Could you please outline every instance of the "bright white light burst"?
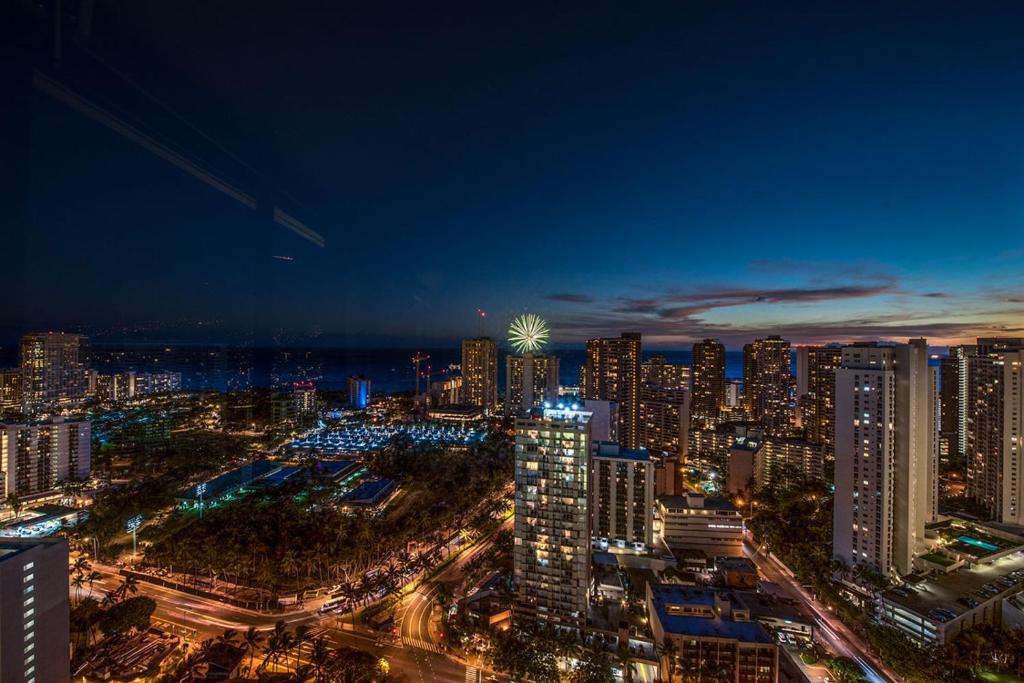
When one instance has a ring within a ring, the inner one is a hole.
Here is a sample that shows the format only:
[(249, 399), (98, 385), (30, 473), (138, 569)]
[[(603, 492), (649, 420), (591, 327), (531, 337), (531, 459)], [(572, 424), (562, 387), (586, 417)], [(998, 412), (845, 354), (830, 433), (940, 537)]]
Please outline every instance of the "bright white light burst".
[(513, 320), (509, 329), (509, 341), (515, 351), (521, 354), (532, 353), (540, 350), (548, 341), (550, 332), (548, 325), (541, 317), (535, 314), (530, 313), (521, 315)]

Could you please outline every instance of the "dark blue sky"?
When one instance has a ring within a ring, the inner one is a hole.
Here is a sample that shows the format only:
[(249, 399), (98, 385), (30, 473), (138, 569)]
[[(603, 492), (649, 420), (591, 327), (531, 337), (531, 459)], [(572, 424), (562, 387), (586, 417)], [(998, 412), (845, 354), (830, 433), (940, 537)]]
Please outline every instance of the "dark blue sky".
[[(490, 312), (484, 331), (501, 336), (510, 316), (527, 309), (549, 317), (559, 343), (635, 328), (656, 344), (679, 347), (708, 334), (735, 346), (759, 333), (781, 332), (797, 342), (924, 335), (938, 343), (1024, 327), (1024, 10), (1020, 3), (805, 3), (666, 3), (662, 9), (586, 3), (549, 8), (436, 7), (320, 2), (99, 2), (89, 48), (142, 90), (73, 49), (54, 78), (259, 198), (260, 210), (248, 209), (54, 99), (37, 92), (32, 103), (30, 220), (24, 242), (26, 307), (7, 328), (83, 326), (96, 334), (126, 326), (157, 336), (215, 337), (242, 334), (343, 343), (420, 343), (478, 333), (477, 308)], [(326, 237), (322, 249), (269, 221), (271, 206), (281, 206)]]

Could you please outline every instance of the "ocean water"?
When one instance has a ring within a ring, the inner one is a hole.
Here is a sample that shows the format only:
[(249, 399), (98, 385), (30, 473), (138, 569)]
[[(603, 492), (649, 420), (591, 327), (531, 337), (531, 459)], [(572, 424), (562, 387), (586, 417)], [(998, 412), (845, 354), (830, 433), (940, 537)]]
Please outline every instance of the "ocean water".
[[(90, 365), (101, 372), (164, 370), (182, 372), (183, 387), (191, 389), (238, 389), (248, 387), (267, 387), (307, 378), (315, 379), (320, 387), (331, 389), (345, 389), (348, 376), (362, 374), (371, 380), (374, 392), (390, 392), (412, 390), (415, 385), (415, 372), (411, 359), (418, 352), (430, 357), (422, 363), (421, 372), (429, 369), (435, 381), (449, 373), (449, 366), (461, 363), (461, 351), (459, 347), (428, 349), (375, 348), (244, 348), (220, 346), (94, 346)], [(579, 370), (585, 359), (583, 348), (565, 348), (549, 351), (560, 358), (560, 382), (565, 385), (578, 384)], [(657, 350), (644, 351), (644, 357), (663, 355), (671, 362), (690, 365), (692, 355), (690, 349), (674, 350)], [(731, 379), (742, 378), (742, 351), (726, 351), (726, 376)], [(504, 384), (505, 351), (499, 350), (499, 386)]]

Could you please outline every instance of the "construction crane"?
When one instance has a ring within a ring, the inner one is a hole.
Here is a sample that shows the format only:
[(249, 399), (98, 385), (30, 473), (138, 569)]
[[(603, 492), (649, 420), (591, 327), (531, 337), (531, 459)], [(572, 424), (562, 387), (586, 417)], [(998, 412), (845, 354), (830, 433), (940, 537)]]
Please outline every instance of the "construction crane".
[(431, 356), (418, 352), (412, 357), (411, 360), (415, 368), (415, 401), (418, 403), (420, 395), (420, 364), (425, 361), (429, 360)]

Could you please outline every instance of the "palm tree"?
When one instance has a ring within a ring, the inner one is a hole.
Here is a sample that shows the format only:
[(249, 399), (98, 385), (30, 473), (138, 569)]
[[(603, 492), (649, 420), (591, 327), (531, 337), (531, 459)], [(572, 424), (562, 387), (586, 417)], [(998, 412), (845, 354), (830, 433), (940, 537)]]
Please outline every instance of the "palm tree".
[(659, 655), (666, 660), (665, 670), (668, 683), (672, 682), (674, 673), (676, 668), (677, 648), (671, 638), (666, 637), (663, 643), (658, 647)]
[(261, 647), (266, 637), (253, 626), (250, 626), (242, 638), (242, 642), (243, 652), (248, 651), (249, 659), (248, 671), (252, 672), (252, 665), (255, 652)]
[(311, 660), (314, 670), (314, 677), (315, 683), (322, 683), (330, 660), (330, 650), (328, 649), (326, 637), (320, 636), (313, 641), (313, 650)]
[(72, 578), (71, 583), (75, 590), (75, 597), (76, 603), (79, 602), (80, 596), (80, 592), (83, 585), (86, 581), (84, 574), (80, 572), (76, 572)]
[(137, 577), (131, 574), (127, 574), (124, 578), (119, 586), (116, 590), (117, 597), (121, 600), (125, 599), (130, 594), (135, 595), (138, 591), (138, 581)]
[(6, 502), (8, 506), (12, 509), (14, 518), (18, 517), (23, 505), (20, 499), (16, 493), (12, 492), (7, 495)]
[(308, 640), (308, 636), (310, 629), (309, 625), (301, 624), (296, 627), (294, 636), (296, 652), (296, 667), (301, 666), (301, 649), (304, 643)]
[(88, 558), (84, 556), (78, 556), (72, 565), (71, 570), (75, 572), (83, 572), (87, 571), (91, 569), (91, 565)]
[(222, 634), (216, 637), (216, 642), (232, 646), (236, 646), (239, 644), (240, 636), (239, 632), (232, 628), (226, 628)]
[(95, 570), (91, 570), (88, 574), (85, 575), (85, 580), (89, 588), (89, 594), (91, 598), (93, 591), (93, 584), (97, 581), (102, 579), (103, 577), (101, 573)]

